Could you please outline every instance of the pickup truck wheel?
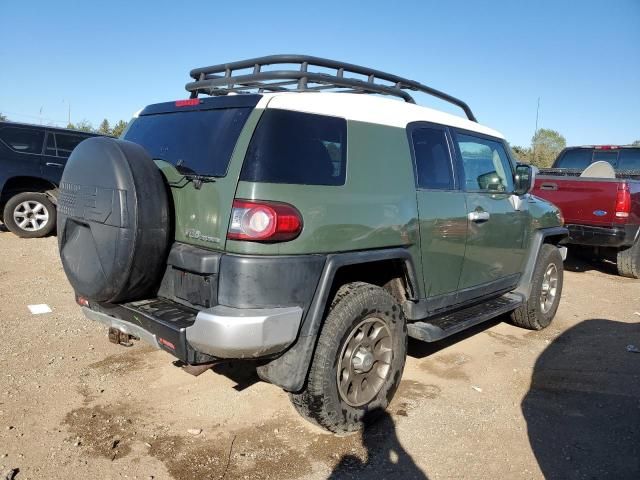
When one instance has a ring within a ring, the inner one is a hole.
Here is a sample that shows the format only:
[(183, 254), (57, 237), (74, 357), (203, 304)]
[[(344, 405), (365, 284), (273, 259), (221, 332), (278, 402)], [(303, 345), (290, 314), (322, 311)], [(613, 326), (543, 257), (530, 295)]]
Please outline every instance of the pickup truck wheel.
[(361, 281), (344, 285), (336, 294), (338, 301), (333, 303), (321, 332), (310, 370), (307, 383), (303, 391), (289, 395), (293, 404), (299, 413), (308, 420), (334, 433), (343, 434), (363, 428), (365, 413), (367, 423), (371, 422), (371, 416), (387, 407), (399, 385), (405, 363), (407, 343), (407, 330), (402, 310), (393, 297), (382, 288)]
[(39, 238), (49, 235), (54, 229), (56, 225), (56, 212), (55, 207), (46, 195), (42, 193), (32, 192), (24, 192), (16, 195), (9, 199), (6, 204), (3, 213), (4, 223), (11, 232), (22, 238)]
[(632, 278), (640, 278), (640, 239), (639, 237), (631, 247), (617, 252), (617, 267), (619, 275)]
[(555, 315), (560, 301), (563, 283), (563, 262), (561, 254), (557, 247), (547, 244), (543, 244), (539, 255), (532, 279), (532, 285), (531, 294), (527, 302), (513, 312), (511, 316), (512, 322), (517, 326), (533, 330), (540, 330), (548, 327)]

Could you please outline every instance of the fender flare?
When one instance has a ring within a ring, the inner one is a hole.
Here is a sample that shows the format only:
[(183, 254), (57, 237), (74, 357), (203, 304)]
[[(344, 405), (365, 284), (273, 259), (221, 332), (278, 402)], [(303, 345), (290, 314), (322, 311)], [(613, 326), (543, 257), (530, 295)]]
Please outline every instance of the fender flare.
[(534, 234), (530, 244), (529, 253), (525, 263), (523, 272), (514, 293), (521, 294), (526, 302), (530, 298), (532, 286), (531, 282), (541, 248), (543, 244), (550, 243), (566, 249), (559, 244), (569, 237), (569, 230), (565, 227), (551, 227), (537, 230)]
[(295, 392), (300, 391), (304, 386), (311, 363), (324, 317), (326, 307), (336, 273), (341, 267), (387, 260), (395, 260), (402, 261), (405, 266), (410, 287), (410, 295), (412, 299), (420, 297), (420, 288), (412, 256), (407, 248), (391, 248), (380, 250), (329, 254), (326, 261), (310, 306), (303, 320), (297, 340), (292, 347), (282, 355), (268, 363), (257, 368), (257, 372), (261, 379), (281, 387), (286, 391)]

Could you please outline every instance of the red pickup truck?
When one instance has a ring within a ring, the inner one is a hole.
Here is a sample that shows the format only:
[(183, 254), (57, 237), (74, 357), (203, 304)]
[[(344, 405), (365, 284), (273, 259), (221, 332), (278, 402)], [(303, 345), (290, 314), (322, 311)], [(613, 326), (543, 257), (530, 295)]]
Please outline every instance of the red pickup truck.
[(640, 279), (640, 147), (599, 146), (567, 147), (559, 155), (551, 168), (541, 170), (537, 173), (533, 194), (551, 202), (560, 208), (571, 236), (567, 243), (588, 248), (595, 256), (615, 261), (620, 275)]

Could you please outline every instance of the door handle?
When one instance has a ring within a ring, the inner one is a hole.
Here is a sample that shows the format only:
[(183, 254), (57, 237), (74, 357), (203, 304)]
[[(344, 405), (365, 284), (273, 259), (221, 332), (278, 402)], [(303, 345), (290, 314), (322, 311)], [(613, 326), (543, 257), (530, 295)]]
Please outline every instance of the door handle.
[(490, 213), (485, 211), (473, 211), (468, 213), (468, 219), (471, 221), (478, 223), (488, 221), (490, 218)]
[(63, 167), (64, 165), (60, 163), (50, 162), (46, 162), (45, 166), (56, 167)]

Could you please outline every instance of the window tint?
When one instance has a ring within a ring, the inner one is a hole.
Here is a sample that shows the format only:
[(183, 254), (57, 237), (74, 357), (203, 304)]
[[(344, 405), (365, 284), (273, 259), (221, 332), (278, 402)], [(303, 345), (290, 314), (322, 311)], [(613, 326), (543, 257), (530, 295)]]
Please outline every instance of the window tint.
[(592, 163), (592, 156), (593, 152), (592, 149), (572, 149), (570, 150), (566, 150), (558, 160), (554, 163), (554, 168), (578, 169), (582, 170)]
[(454, 188), (452, 167), (446, 139), (445, 130), (434, 128), (419, 128), (412, 131), (412, 140), (415, 154), (417, 187), (425, 189), (440, 189), (449, 190)]
[(618, 170), (640, 170), (640, 148), (636, 149), (621, 149), (619, 152), (618, 166)]
[(59, 157), (63, 157), (65, 158), (69, 157), (71, 153), (76, 146), (87, 137), (76, 135), (71, 135), (56, 133), (55, 135), (56, 137), (57, 153)]
[(465, 189), (469, 191), (508, 192), (513, 192), (513, 175), (510, 160), (501, 142), (486, 139), (464, 134), (456, 134), (456, 140), (461, 154), (465, 181)]
[(191, 174), (220, 177), (224, 177), (237, 140), (252, 108), (227, 108), (225, 109), (201, 110), (140, 116), (130, 124), (124, 139), (137, 143), (144, 147), (152, 158), (164, 160), (174, 165), (182, 174)]
[(251, 141), (245, 159), (241, 176), (241, 180), (258, 182), (315, 185), (343, 185), (345, 181), (346, 159), (346, 140), (347, 132), (345, 119), (276, 109), (267, 109), (262, 116)]
[(614, 168), (617, 166), (617, 162), (618, 152), (614, 151), (602, 151), (594, 150), (593, 155), (593, 162), (600, 161), (604, 161), (610, 163)]
[(42, 153), (42, 148), (44, 140), (44, 131), (25, 128), (11, 127), (7, 127), (0, 130), (0, 137), (9, 147), (18, 152), (23, 153), (31, 153), (38, 154)]

